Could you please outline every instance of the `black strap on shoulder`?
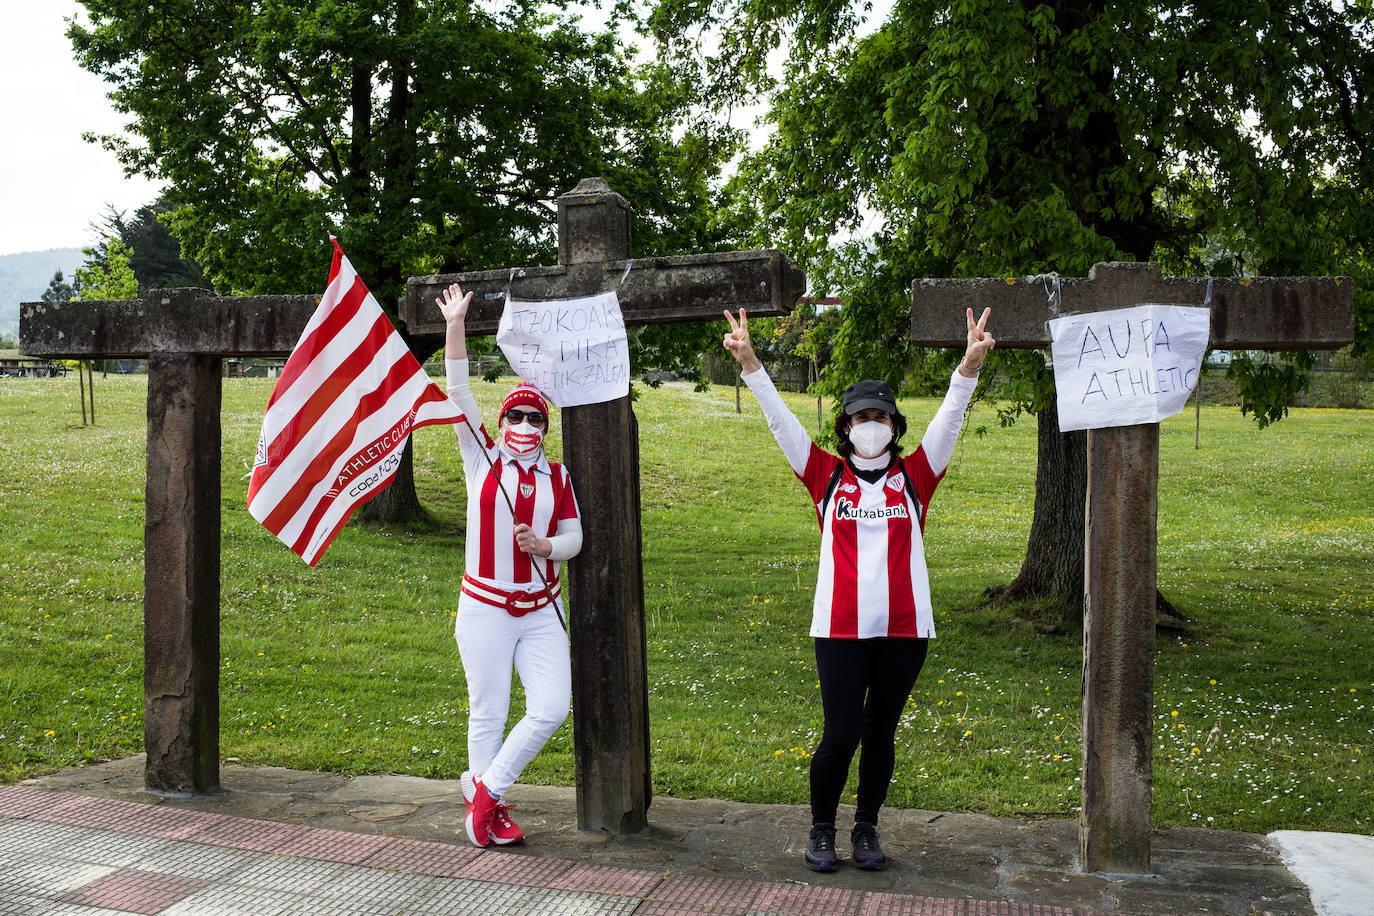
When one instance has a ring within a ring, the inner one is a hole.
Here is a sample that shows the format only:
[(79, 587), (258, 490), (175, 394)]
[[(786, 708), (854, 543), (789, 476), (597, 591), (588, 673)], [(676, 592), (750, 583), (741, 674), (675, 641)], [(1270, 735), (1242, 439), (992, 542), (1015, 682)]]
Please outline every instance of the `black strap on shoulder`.
[(918, 522), (923, 516), (924, 512), (924, 508), (917, 496), (913, 479), (904, 464), (901, 469), (904, 477), (905, 487), (918, 516)]
[(820, 511), (823, 518), (827, 511), (827, 508), (841, 478), (844, 467), (844, 461), (840, 460), (836, 465), (828, 481), (820, 507)]

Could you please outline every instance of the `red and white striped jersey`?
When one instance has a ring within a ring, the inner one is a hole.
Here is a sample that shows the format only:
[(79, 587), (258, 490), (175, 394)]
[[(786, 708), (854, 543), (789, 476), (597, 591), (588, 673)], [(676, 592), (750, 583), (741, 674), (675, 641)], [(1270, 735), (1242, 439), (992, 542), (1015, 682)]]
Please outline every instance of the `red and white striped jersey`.
[[(549, 461), (542, 451), (534, 461), (515, 461), (504, 455), (487, 432), (469, 392), (464, 398), (451, 389), (449, 394), (477, 428), (480, 442), (461, 421), (454, 427), (463, 461), (468, 494), (465, 574), (502, 591), (539, 589), (543, 587), (532, 565), (537, 561), (550, 588), (557, 582), (561, 561), (530, 556), (517, 548), (513, 532), (515, 523), (528, 524), (539, 537), (551, 538), (574, 527), (580, 533), (580, 516), (570, 476), (563, 465)], [(498, 478), (513, 502), (514, 514), (498, 483)]]
[[(915, 452), (892, 464), (884, 478), (872, 483), (863, 480), (839, 457), (814, 445), (802, 424), (783, 403), (765, 372), (761, 370), (743, 377), (756, 396), (774, 434), (795, 473), (811, 496), (822, 533), (819, 568), (810, 636), (827, 638), (934, 637), (933, 616), (923, 542), (926, 508), (947, 467), (961, 426), (963, 412), (977, 382), (955, 372), (949, 392)], [(827, 504), (823, 504), (829, 482), (837, 466), (842, 474)]]

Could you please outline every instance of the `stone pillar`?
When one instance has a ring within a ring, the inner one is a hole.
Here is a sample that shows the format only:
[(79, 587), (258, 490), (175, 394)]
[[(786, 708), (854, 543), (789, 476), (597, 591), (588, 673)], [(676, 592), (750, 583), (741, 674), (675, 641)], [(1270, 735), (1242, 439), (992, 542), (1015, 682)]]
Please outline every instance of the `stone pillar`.
[[(572, 643), (573, 717), (579, 829), (631, 834), (645, 829), (651, 796), (646, 656), (642, 568), (637, 426), (628, 396), (611, 402), (567, 408), (561, 416), (565, 460), (580, 498), (584, 536), (582, 551), (568, 566), (569, 620)], [(559, 262), (573, 269), (593, 266), (598, 275), (604, 262), (625, 260), (629, 255), (629, 204), (599, 179), (587, 179), (559, 199)]]
[(145, 785), (152, 790), (204, 794), (219, 790), (219, 589), (220, 585), (221, 357), (153, 352), (149, 357), (145, 550)]
[(1088, 431), (1088, 477), (1086, 502), (1082, 813), (1080, 821), (1081, 867), (1087, 872), (1149, 873), (1150, 853), (1155, 632), (1157, 486), (1159, 424), (1144, 424)]

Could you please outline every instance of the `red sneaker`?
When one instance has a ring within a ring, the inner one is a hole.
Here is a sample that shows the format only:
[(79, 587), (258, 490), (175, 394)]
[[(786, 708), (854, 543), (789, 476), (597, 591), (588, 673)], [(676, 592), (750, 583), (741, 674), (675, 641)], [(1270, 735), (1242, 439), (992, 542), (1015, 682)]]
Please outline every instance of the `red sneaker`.
[(479, 776), (473, 778), (473, 798), (465, 818), (466, 833), (471, 842), (480, 847), (485, 847), (490, 843), (493, 820), (500, 801), (492, 797)]
[(497, 845), (510, 845), (524, 842), (525, 836), (521, 830), (509, 816), (509, 811), (516, 806), (502, 802), (498, 802), (495, 809), (490, 830), (490, 843)]

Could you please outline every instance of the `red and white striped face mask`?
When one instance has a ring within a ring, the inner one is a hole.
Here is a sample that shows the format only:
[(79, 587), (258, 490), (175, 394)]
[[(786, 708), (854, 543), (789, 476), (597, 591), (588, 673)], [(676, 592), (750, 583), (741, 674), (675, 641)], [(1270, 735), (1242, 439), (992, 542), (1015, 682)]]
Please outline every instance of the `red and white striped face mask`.
[(516, 425), (503, 425), (502, 432), (502, 444), (513, 456), (522, 457), (531, 455), (542, 446), (543, 432), (526, 421)]

